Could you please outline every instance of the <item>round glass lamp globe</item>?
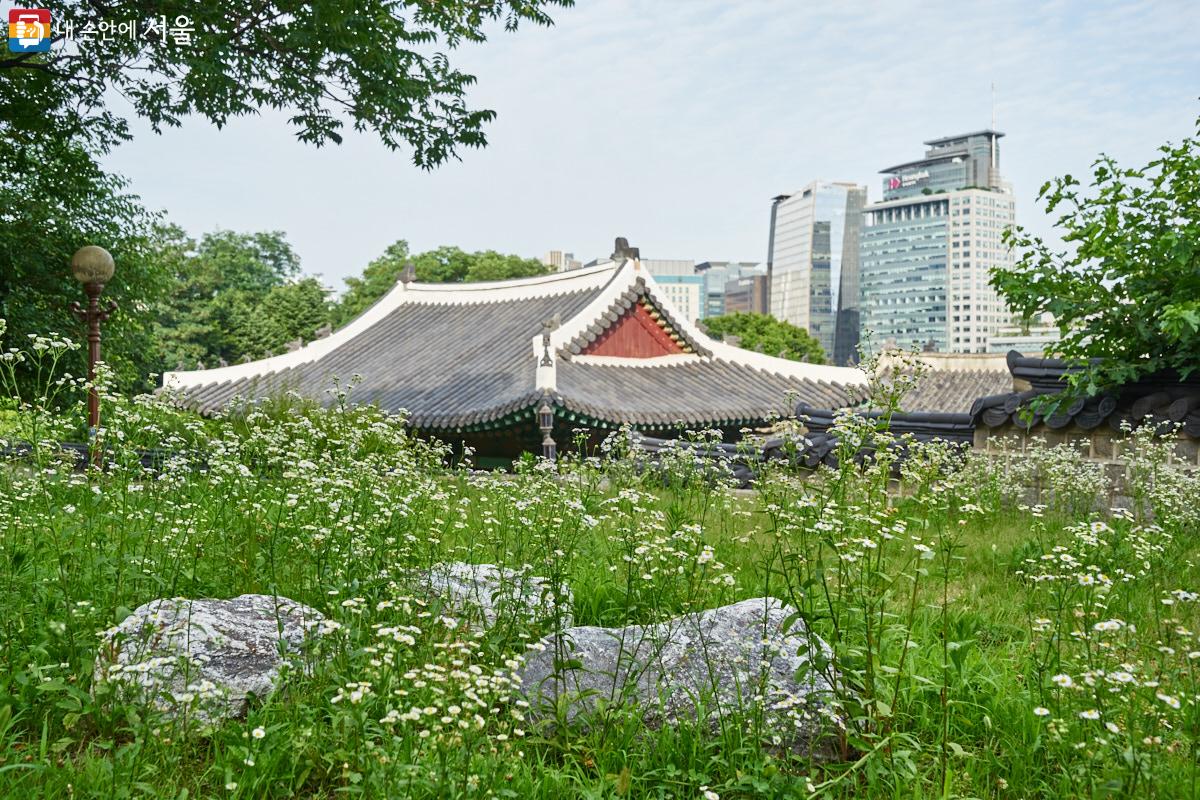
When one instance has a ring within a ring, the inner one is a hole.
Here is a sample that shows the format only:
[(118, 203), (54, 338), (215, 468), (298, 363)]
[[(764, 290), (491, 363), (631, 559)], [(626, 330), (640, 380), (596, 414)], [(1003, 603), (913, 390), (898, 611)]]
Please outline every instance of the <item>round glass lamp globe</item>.
[(81, 283), (106, 283), (113, 277), (115, 266), (113, 258), (108, 251), (101, 247), (92, 245), (81, 247), (71, 259), (71, 268), (73, 276)]

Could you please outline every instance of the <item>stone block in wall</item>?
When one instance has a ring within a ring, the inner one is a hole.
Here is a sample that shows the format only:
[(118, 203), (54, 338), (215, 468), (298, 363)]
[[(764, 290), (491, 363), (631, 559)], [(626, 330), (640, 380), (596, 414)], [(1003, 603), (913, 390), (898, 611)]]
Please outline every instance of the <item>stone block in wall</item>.
[(1119, 491), (1127, 487), (1128, 468), (1126, 464), (1118, 462), (1111, 462), (1103, 464), (1105, 476), (1110, 486)]
[(1114, 434), (1109, 429), (1094, 429), (1091, 434), (1091, 457), (1100, 460), (1111, 460), (1116, 458), (1119, 450)]
[(1194, 466), (1200, 464), (1200, 441), (1189, 438), (1179, 438), (1175, 445), (1173, 453), (1174, 460), (1181, 465)]
[(991, 430), (984, 425), (980, 424), (975, 427), (973, 437), (973, 446), (975, 449), (986, 450), (990, 449), (989, 441), (990, 437), (989, 432)]
[(1064, 431), (1063, 443), (1072, 447), (1077, 454), (1085, 458), (1089, 457), (1091, 448), (1091, 437), (1089, 433), (1073, 426)]
[(1122, 494), (1117, 494), (1113, 496), (1109, 506), (1113, 509), (1133, 509), (1135, 505), (1134, 499), (1130, 496)]
[(1046, 429), (1037, 431), (1033, 439), (1041, 442), (1048, 448), (1054, 447), (1065, 442), (1065, 437), (1063, 431), (1057, 430)]

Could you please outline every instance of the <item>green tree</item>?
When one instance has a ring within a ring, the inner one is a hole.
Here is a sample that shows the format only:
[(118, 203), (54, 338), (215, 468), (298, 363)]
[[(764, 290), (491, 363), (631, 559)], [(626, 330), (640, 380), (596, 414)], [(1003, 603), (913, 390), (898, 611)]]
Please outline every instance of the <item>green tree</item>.
[(267, 294), (260, 306), (264, 318), (270, 321), (271, 326), (278, 329), (282, 335), (279, 344), (297, 340), (311, 341), (316, 331), (330, 323), (330, 305), (326, 288), (317, 278), (308, 277), (273, 287)]
[(414, 267), (414, 279), (421, 282), (432, 283), (450, 283), (468, 280), (473, 265), (473, 256), (454, 246), (442, 246), (435, 249), (414, 255), (411, 261)]
[(1052, 352), (1081, 368), (1070, 376), (1070, 396), (1088, 395), (1170, 369), (1185, 377), (1200, 369), (1200, 138), (1188, 137), (1179, 144), (1159, 147), (1159, 156), (1142, 168), (1123, 168), (1106, 155), (1094, 162), (1089, 192), (1082, 191), (1080, 182), (1069, 175), (1047, 182), (1039, 192), (1049, 214), (1059, 213), (1056, 223), (1069, 249), (1055, 251), (1040, 238), (1019, 227), (1006, 233), (1006, 241), (1020, 253), (1014, 268), (994, 270), (990, 281), (1012, 309), (1024, 318), (1050, 312), (1063, 334)]
[[(166, 290), (171, 278), (166, 260), (171, 241), (158, 215), (147, 212), (122, 180), (101, 171), (87, 152), (71, 142), (55, 140), (19, 142), (0, 136), (0, 161), (14, 166), (0, 185), (0, 316), (8, 320), (7, 343), (24, 343), (28, 335), (56, 331), (82, 342), (86, 336), (83, 327), (67, 309), (69, 301), (86, 299), (68, 270), (71, 256), (83, 243), (98, 244), (112, 252), (117, 268), (103, 299), (116, 299), (121, 307), (104, 326), (103, 359), (114, 368), (119, 386), (126, 389), (146, 389), (146, 375), (158, 368), (150, 310)], [(86, 352), (76, 350), (61, 366), (73, 375), (86, 374)]]
[(704, 319), (704, 326), (710, 335), (722, 339), (732, 335), (738, 337), (740, 347), (761, 352), (768, 355), (817, 364), (826, 364), (825, 354), (819, 342), (804, 329), (777, 319), (768, 314), (740, 312)]
[(172, 230), (174, 287), (169, 298), (162, 304), (157, 326), (165, 368), (202, 364), (209, 367), (280, 352), (294, 339), (313, 340), (317, 329), (328, 323), (330, 310), (323, 286), (314, 278), (297, 279), (301, 263), (281, 232), (242, 233), (220, 231), (204, 235), (198, 244), (188, 239), (177, 228)]
[[(49, 0), (55, 43), (49, 53), (9, 53), (0, 58), (0, 117), (15, 137), (87, 142), (99, 152), (130, 136), (127, 121), (109, 105), (119, 95), (156, 130), (180, 124), (187, 115), (198, 115), (221, 127), (233, 118), (271, 107), (287, 113), (299, 139), (319, 145), (339, 141), (345, 128), (374, 132), (389, 148), (411, 146), (414, 163), (429, 169), (455, 156), (460, 148), (486, 145), (483, 125), (495, 117), (494, 111), (467, 108), (465, 94), (476, 78), (453, 67), (446, 53), (464, 42), (485, 42), (487, 26), (499, 19), (510, 32), (522, 22), (550, 25), (547, 7), (570, 5), (572, 0), (268, 0), (264, 2), (149, 0), (132, 5)], [(133, 21), (139, 25), (138, 36), (80, 40), (82, 31)], [(146, 29), (145, 22), (166, 19), (166, 29)], [(76, 34), (73, 44), (63, 41), (68, 28)]]
[(472, 258), (465, 281), (491, 281), (504, 280), (548, 274), (552, 268), (536, 259), (524, 258), (519, 256), (502, 254), (492, 250), (473, 253)]
[(415, 281), (431, 283), (502, 280), (547, 274), (551, 268), (537, 260), (499, 253), (492, 250), (470, 253), (453, 246), (444, 246), (418, 254), (410, 254), (406, 240), (399, 240), (388, 246), (383, 254), (369, 263), (360, 277), (346, 279), (347, 289), (333, 311), (335, 325), (343, 325), (359, 315), (395, 286), (407, 264), (413, 264)]

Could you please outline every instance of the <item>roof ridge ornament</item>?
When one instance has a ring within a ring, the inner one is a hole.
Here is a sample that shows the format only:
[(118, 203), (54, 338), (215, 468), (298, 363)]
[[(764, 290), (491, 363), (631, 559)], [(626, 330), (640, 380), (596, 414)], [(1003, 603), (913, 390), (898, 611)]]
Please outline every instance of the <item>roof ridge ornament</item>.
[(415, 281), (415, 265), (410, 261), (405, 263), (399, 277), (400, 282), (406, 286)]
[(615, 240), (614, 251), (610, 258), (614, 261), (633, 260), (640, 261), (640, 252), (639, 248), (630, 246), (626, 237), (617, 237)]
[(560, 316), (556, 313), (554, 317), (542, 320), (542, 332), (540, 337), (541, 351), (540, 358), (537, 351), (538, 339), (536, 335), (532, 338), (533, 351), (536, 365), (536, 387), (544, 392), (553, 392), (556, 388), (556, 371), (555, 360), (552, 354), (553, 331), (559, 327)]
[(556, 314), (555, 316), (542, 322), (542, 332), (541, 339), (543, 350), (539, 365), (543, 367), (552, 367), (554, 363), (551, 354), (551, 332), (560, 326), (560, 315)]

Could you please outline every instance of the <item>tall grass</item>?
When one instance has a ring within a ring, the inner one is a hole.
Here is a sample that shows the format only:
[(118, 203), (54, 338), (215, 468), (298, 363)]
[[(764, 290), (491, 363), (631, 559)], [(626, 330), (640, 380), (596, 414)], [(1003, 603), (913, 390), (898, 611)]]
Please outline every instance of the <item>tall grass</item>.
[[(0, 464), (0, 796), (13, 797), (811, 797), (1196, 797), (1197, 712), (1196, 478), (1170, 469), (1162, 442), (1145, 433), (1130, 435), (1134, 509), (1113, 511), (1096, 468), (1048, 448), (1025, 459), (991, 458), (938, 445), (915, 446), (899, 466), (885, 432), (852, 415), (839, 421), (840, 466), (813, 474), (771, 464), (750, 493), (738, 491), (682, 450), (649, 468), (616, 436), (596, 453), (577, 451), (554, 465), (532, 461), (507, 476), (451, 466), (447, 448), (411, 436), (401, 418), (355, 405), (339, 390), (328, 408), (297, 401), (241, 408), (212, 421), (179, 412), (163, 398), (104, 397), (106, 472), (82, 472), (53, 445), (81, 415), (80, 383), (68, 380), (18, 404), (10, 438), (33, 443), (32, 452)], [(634, 709), (606, 707), (596, 718), (570, 726), (537, 718), (515, 692), (514, 674), (531, 645), (565, 623), (558, 601), (540, 621), (503, 607), (496, 626), (423, 590), (413, 576), (446, 561), (500, 564), (572, 589), (574, 624), (613, 626), (650, 623), (752, 597), (774, 596), (793, 606), (806, 629), (830, 644), (830, 658), (816, 665), (835, 681), (840, 762), (821, 764), (784, 751), (753, 709), (713, 726), (705, 722), (648, 729)], [(277, 693), (254, 702), (245, 718), (206, 728), (166, 719), (92, 681), (99, 637), (144, 602), (161, 597), (229, 597), (251, 592), (281, 595), (319, 608), (334, 624)], [(67, 342), (49, 337), (18, 356), (51, 364)], [(155, 468), (142, 466), (138, 451), (152, 446), (173, 454)], [(859, 445), (873, 445), (874, 458), (856, 460)]]

